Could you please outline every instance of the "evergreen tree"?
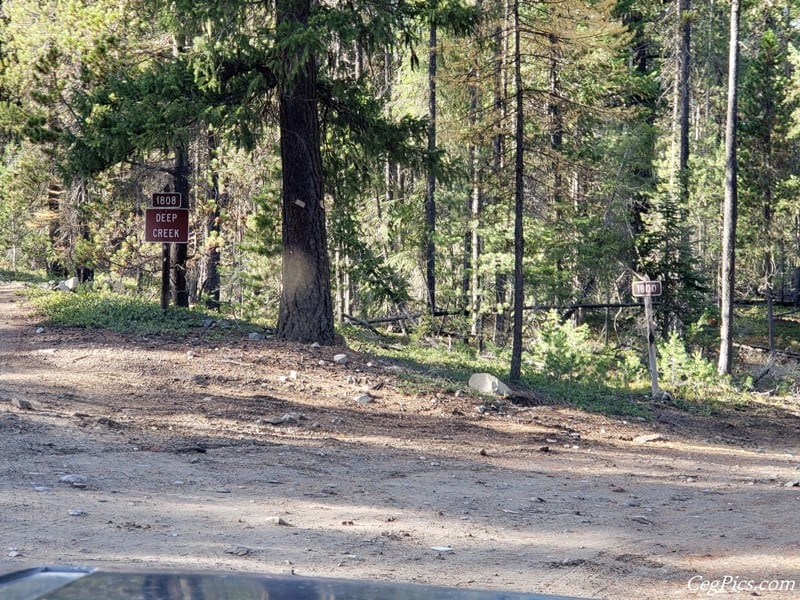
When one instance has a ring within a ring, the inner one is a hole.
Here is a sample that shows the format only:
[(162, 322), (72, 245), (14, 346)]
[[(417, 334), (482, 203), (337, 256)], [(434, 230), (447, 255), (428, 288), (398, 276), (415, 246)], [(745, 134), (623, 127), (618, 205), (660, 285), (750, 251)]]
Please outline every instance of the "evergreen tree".
[(740, 9), (739, 0), (731, 0), (730, 21), (730, 41), (727, 115), (725, 140), (726, 144), (725, 200), (723, 206), (723, 223), (721, 295), (721, 303), (720, 348), (718, 364), (718, 375), (728, 375), (732, 373), (733, 351), (733, 326), (735, 286), (736, 277), (735, 268), (736, 233), (738, 218), (738, 175), (737, 146), (739, 59), (739, 37)]
[(787, 97), (788, 83), (788, 40), (774, 14), (767, 13), (763, 22), (758, 52), (748, 63), (742, 78), (740, 144), (741, 165), (740, 172), (740, 212), (743, 224), (741, 228), (743, 249), (740, 277), (750, 270), (760, 274), (760, 284), (767, 306), (768, 336), (770, 352), (775, 350), (773, 307), (776, 284), (777, 268), (791, 228), (794, 192), (789, 185), (797, 153), (788, 136), (794, 106)]

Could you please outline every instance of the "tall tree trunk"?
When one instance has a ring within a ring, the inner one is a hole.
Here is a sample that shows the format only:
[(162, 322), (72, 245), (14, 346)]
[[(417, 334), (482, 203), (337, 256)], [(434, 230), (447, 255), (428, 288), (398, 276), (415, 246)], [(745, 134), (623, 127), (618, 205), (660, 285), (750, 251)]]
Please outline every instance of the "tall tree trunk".
[[(632, 172), (634, 178), (640, 182), (632, 196), (630, 210), (630, 224), (632, 235), (636, 238), (645, 232), (645, 215), (651, 211), (651, 205), (649, 189), (654, 179), (652, 164), (655, 154), (654, 137), (648, 133), (645, 139), (646, 156), (644, 160), (637, 161)], [(632, 32), (632, 51), (630, 59), (631, 66), (639, 77), (646, 78), (651, 70), (650, 59), (654, 53), (651, 47), (652, 43), (646, 32), (647, 19), (637, 10), (632, 10), (623, 17), (623, 22)], [(655, 108), (656, 100), (653, 96), (637, 96), (635, 100), (637, 108), (644, 109), (644, 122), (649, 129), (655, 122), (656, 112)], [(632, 265), (635, 271), (639, 271), (639, 265)]]
[(521, 376), (522, 334), (524, 303), (524, 279), (523, 268), (524, 246), (523, 216), (524, 196), (524, 100), (522, 84), (521, 61), (521, 40), (519, 8), (519, 0), (514, 0), (513, 10), (515, 95), (515, 189), (514, 232), (514, 312), (512, 342), (512, 352), (509, 379), (517, 382)]
[(689, 144), (690, 94), (689, 81), (690, 77), (691, 25), (690, 0), (677, 0), (677, 15), (679, 27), (679, 36), (677, 62), (675, 110), (675, 130), (677, 150), (677, 181), (676, 200), (681, 211), (685, 210), (689, 194)]
[(208, 151), (211, 174), (209, 197), (213, 205), (206, 218), (206, 243), (205, 266), (205, 277), (202, 283), (202, 293), (205, 298), (206, 307), (213, 310), (220, 310), (220, 280), (219, 265), (221, 260), (219, 235), (221, 231), (220, 220), (222, 204), (225, 194), (220, 191), (219, 174), (217, 164), (219, 160), (218, 147), (215, 134), (210, 131), (207, 138), (208, 142)]
[[(475, 139), (470, 142), (469, 155), (471, 190), (466, 203), (466, 213), (469, 225), (466, 229), (464, 237), (464, 272), (463, 293), (466, 303), (469, 307), (472, 335), (477, 337), (481, 333), (480, 312), (481, 292), (480, 288), (479, 265), (481, 249), (481, 241), (479, 231), (483, 199), (482, 184), (481, 149), (482, 141)], [(479, 59), (475, 59), (472, 68), (472, 81), (469, 90), (470, 97), (469, 128), (471, 136), (477, 136), (480, 93), (478, 87), (481, 72)], [(482, 11), (482, 0), (478, 0), (478, 8)], [(477, 340), (480, 348), (482, 340)]]
[[(189, 292), (187, 284), (186, 272), (188, 252), (188, 244), (171, 244), (170, 251), (170, 286), (172, 303), (180, 307), (189, 307)], [(189, 209), (189, 177), (190, 171), (188, 149), (184, 141), (178, 141), (175, 150), (175, 163), (173, 176), (174, 182), (174, 191), (181, 195), (181, 208)], [(173, 41), (173, 56), (178, 57), (186, 51), (186, 36), (182, 33), (177, 33)]]
[[(775, 261), (772, 243), (772, 187), (770, 186), (764, 190), (764, 225), (766, 245), (764, 252), (764, 273), (765, 297), (767, 313), (768, 344), (770, 359), (774, 358), (775, 350), (774, 290), (775, 268)], [(767, 168), (771, 166), (768, 160)], [(769, 146), (767, 146), (767, 152), (769, 152)]]
[[(330, 269), (323, 198), (323, 184), (316, 83), (317, 67), (313, 52), (306, 55), (301, 50), (281, 57), (285, 63), (303, 62), (296, 65), (291, 79), (282, 83), (279, 96), (280, 145), (282, 166), (282, 284), (277, 331), (278, 338), (304, 342), (334, 343), (334, 326), (330, 282)], [(278, 0), (276, 5), (278, 26), (302, 27), (307, 25), (312, 6), (312, 0)]]
[(774, 359), (775, 349), (774, 291), (775, 273), (775, 260), (773, 240), (775, 236), (773, 229), (773, 203), (774, 191), (778, 183), (777, 172), (773, 155), (773, 138), (772, 133), (776, 125), (776, 108), (774, 98), (771, 94), (765, 94), (762, 104), (762, 117), (767, 125), (763, 132), (764, 167), (767, 184), (762, 190), (764, 243), (764, 280), (767, 315), (768, 344), (770, 360)]
[(49, 276), (64, 277), (68, 276), (68, 270), (63, 257), (64, 256), (62, 224), (62, 203), (64, 195), (64, 189), (61, 183), (54, 179), (49, 185), (47, 192), (48, 222), (48, 231), (50, 250), (51, 254), (46, 260), (47, 273)]
[[(75, 233), (80, 240), (87, 242), (90, 240), (90, 230), (86, 215), (86, 210), (83, 206), (88, 200), (88, 193), (85, 180), (82, 179), (72, 184), (72, 191), (75, 216)], [(77, 262), (75, 266), (75, 275), (80, 283), (85, 283), (93, 281), (95, 273), (94, 268), (82, 262)]]
[(551, 164), (552, 174), (552, 188), (550, 196), (551, 203), (554, 208), (557, 222), (562, 217), (563, 181), (561, 159), (563, 148), (564, 126), (560, 100), (561, 94), (559, 72), (559, 68), (563, 58), (558, 35), (552, 32), (549, 36), (549, 96), (547, 104), (548, 124), (552, 160)]
[(730, 375), (732, 371), (733, 353), (733, 330), (735, 279), (735, 257), (737, 214), (737, 121), (739, 62), (739, 29), (740, 13), (739, 0), (731, 0), (728, 90), (726, 133), (726, 165), (725, 188), (723, 211), (722, 261), (721, 286), (721, 315), (720, 346), (718, 368), (718, 375)]
[[(425, 248), (426, 282), (428, 297), (428, 302), (431, 315), (435, 315), (436, 307), (435, 245), (436, 215), (435, 192), (436, 181), (433, 167), (429, 166), (427, 175), (425, 205)], [(437, 66), (437, 26), (434, 18), (430, 25), (429, 48), (429, 69), (428, 73), (429, 93), (428, 158), (432, 161), (436, 151), (436, 119), (437, 115), (436, 88)], [(431, 0), (433, 7), (436, 0)]]
[[(481, 251), (481, 239), (479, 231), (483, 201), (482, 186), (482, 172), (479, 162), (480, 149), (478, 144), (473, 144), (470, 149), (470, 164), (472, 185), (470, 196), (467, 201), (470, 226), (465, 236), (465, 252), (466, 262), (465, 277), (468, 277), (467, 288), (469, 299), (471, 326), (471, 332), (473, 336), (478, 336), (481, 332), (480, 314), (481, 310), (481, 281), (479, 273), (479, 266)], [(476, 86), (471, 91), (473, 109), (470, 118), (474, 129), (477, 122), (478, 94)]]
[[(492, 163), (493, 184), (497, 189), (505, 178), (506, 154), (506, 136), (503, 132), (507, 119), (508, 76), (507, 63), (509, 38), (506, 34), (509, 28), (510, 14), (511, 10), (509, 0), (504, 0), (502, 24), (496, 27), (493, 35), (495, 51), (494, 61), (495, 67), (493, 86), (493, 102), (494, 112), (493, 117), (497, 132), (494, 137), (492, 147), (493, 158)], [(505, 272), (497, 270), (495, 274), (494, 289), (495, 303), (494, 316), (494, 331), (493, 342), (498, 346), (505, 343), (506, 331), (506, 316), (504, 307), (506, 299), (508, 278)], [(492, 202), (497, 207), (502, 201), (500, 192), (496, 189)], [(499, 250), (504, 252), (510, 250), (507, 246)]]
[[(172, 302), (178, 307), (189, 307), (189, 293), (186, 274), (188, 251), (188, 244), (177, 243), (171, 245), (171, 256), (170, 285)], [(181, 208), (189, 208), (189, 168), (188, 152), (184, 143), (178, 142), (175, 151), (174, 184), (174, 191), (181, 194)]]
[(666, 336), (670, 327), (680, 320), (683, 307), (684, 291), (688, 289), (688, 283), (693, 278), (691, 261), (687, 251), (690, 244), (688, 226), (689, 179), (690, 59), (691, 23), (690, 0), (675, 0), (677, 25), (677, 44), (675, 73), (672, 133), (672, 155), (670, 159), (670, 187), (668, 195), (661, 203), (661, 218), (663, 222), (663, 237), (658, 276), (671, 293), (663, 299), (660, 313), (661, 334)]
[[(561, 92), (560, 85), (559, 70), (562, 59), (559, 36), (554, 33), (550, 33), (548, 50), (549, 54), (549, 95), (547, 103), (548, 123), (551, 157), (549, 168), (552, 175), (550, 183), (552, 187), (549, 195), (554, 217), (554, 224), (557, 229), (567, 216), (564, 209), (562, 160), (564, 129), (562, 112), (560, 102)], [(562, 273), (565, 268), (564, 260), (566, 257), (559, 253), (554, 266), (555, 273)], [(560, 301), (558, 292), (554, 290), (552, 302), (557, 306)]]

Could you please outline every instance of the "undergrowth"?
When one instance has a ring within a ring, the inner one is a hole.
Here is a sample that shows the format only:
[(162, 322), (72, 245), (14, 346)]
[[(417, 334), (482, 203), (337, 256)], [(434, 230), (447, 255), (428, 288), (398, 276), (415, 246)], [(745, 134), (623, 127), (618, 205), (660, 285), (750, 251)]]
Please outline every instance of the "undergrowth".
[[(551, 313), (540, 317), (526, 343), (522, 377), (515, 387), (547, 403), (564, 404), (603, 414), (649, 418), (652, 414), (650, 382), (645, 350), (631, 346), (615, 347), (601, 343), (586, 325), (577, 326)], [(509, 348), (487, 346), (480, 351), (455, 336), (379, 334), (358, 327), (346, 325), (338, 328), (353, 349), (381, 357), (402, 367), (398, 372), (401, 390), (409, 394), (450, 393), (466, 389), (470, 374), (486, 371), (506, 382), (510, 361)], [(209, 323), (226, 323), (219, 314), (199, 309), (171, 308), (164, 312), (154, 301), (112, 291), (82, 288), (73, 293), (46, 291), (31, 285), (29, 294), (32, 303), (49, 325), (106, 329), (121, 333), (183, 337), (200, 328), (207, 332)], [(752, 378), (744, 370), (737, 379), (717, 377), (713, 351), (690, 334), (691, 344), (676, 333), (658, 343), (658, 371), (660, 388), (671, 395), (675, 407), (693, 412), (711, 415), (724, 408), (741, 407), (755, 400)], [(759, 323), (751, 311), (744, 314), (739, 326), (748, 332), (758, 331)], [(260, 328), (251, 323), (235, 322), (235, 328), (252, 331)], [(797, 324), (790, 321), (788, 337), (797, 332)], [(787, 389), (778, 384), (775, 390)], [(208, 336), (220, 335), (209, 331)]]
[(194, 329), (201, 327), (209, 315), (200, 309), (191, 309), (172, 307), (165, 311), (156, 303), (141, 298), (108, 291), (95, 291), (88, 288), (80, 288), (73, 293), (46, 291), (31, 287), (28, 294), (32, 305), (44, 318), (43, 325), (106, 329), (120, 333), (129, 333), (137, 335), (163, 335), (180, 337), (185, 336)]
[[(614, 347), (601, 343), (586, 325), (575, 326), (571, 321), (562, 321), (554, 312), (541, 317), (527, 342), (523, 356), (523, 374), (516, 387), (529, 391), (542, 400), (604, 414), (650, 418), (653, 412), (650, 376), (645, 347)], [(487, 348), (481, 354), (473, 347), (452, 339), (433, 336), (378, 336), (350, 326), (343, 331), (349, 342), (362, 350), (391, 360), (405, 367), (405, 388), (412, 392), (463, 389), (472, 372), (487, 372), (507, 381), (510, 353), (505, 348)], [(657, 343), (659, 389), (669, 393), (674, 407), (694, 413), (712, 415), (726, 409), (763, 404), (763, 394), (756, 396), (750, 371), (746, 367), (735, 377), (719, 377), (716, 372), (715, 349), (702, 342), (711, 338), (697, 335), (697, 330), (707, 334), (708, 327), (701, 323), (691, 329), (686, 339), (675, 333)], [(777, 386), (775, 390), (780, 391), (786, 386)], [(743, 327), (749, 326), (743, 318)]]

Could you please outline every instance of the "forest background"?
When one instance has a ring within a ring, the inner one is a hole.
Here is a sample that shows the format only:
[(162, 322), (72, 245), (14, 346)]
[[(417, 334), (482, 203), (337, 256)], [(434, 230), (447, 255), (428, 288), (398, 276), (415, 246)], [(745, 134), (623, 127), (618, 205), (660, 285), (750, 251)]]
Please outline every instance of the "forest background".
[[(656, 302), (662, 372), (683, 395), (755, 385), (768, 371), (737, 373), (723, 362), (725, 333), (723, 229), (735, 223), (735, 277), (731, 295), (741, 307), (732, 337), (741, 346), (761, 330), (769, 356), (798, 350), (791, 318), (800, 300), (800, 209), (797, 173), (799, 96), (797, 2), (596, 0), (461, 2), (453, 0), (316, 2), (312, 1), (2, 0), (0, 30), (0, 144), (0, 259), (9, 273), (37, 271), (91, 283), (76, 302), (129, 296), (157, 304), (165, 247), (144, 241), (144, 214), (153, 192), (180, 191), (191, 214), (191, 242), (169, 247), (171, 303), (223, 311), (231, 318), (269, 326), (282, 339), (330, 343), (350, 323), (383, 336), (376, 328), (453, 340), (470, 356), (499, 356), (512, 376), (586, 382), (613, 376), (625, 387), (647, 378), (641, 305), (631, 298), (631, 281), (646, 277), (663, 282), (663, 294)], [(729, 90), (736, 91), (732, 140)], [(732, 190), (735, 210), (723, 218)], [(797, 382), (775, 383), (781, 393)]]

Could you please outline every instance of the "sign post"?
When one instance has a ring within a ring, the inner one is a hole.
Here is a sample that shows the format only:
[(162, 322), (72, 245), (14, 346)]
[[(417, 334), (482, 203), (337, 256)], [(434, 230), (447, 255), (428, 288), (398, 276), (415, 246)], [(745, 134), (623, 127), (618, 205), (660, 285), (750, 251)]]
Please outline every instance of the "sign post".
[(632, 286), (632, 295), (635, 297), (640, 297), (644, 299), (645, 313), (647, 325), (648, 354), (651, 383), (651, 395), (653, 400), (658, 400), (662, 397), (658, 382), (657, 360), (655, 342), (655, 322), (653, 314), (652, 299), (655, 296), (660, 296), (662, 292), (662, 286), (660, 281), (651, 281), (646, 275), (644, 280), (637, 281), (633, 281)]
[(161, 309), (166, 310), (169, 305), (170, 276), (171, 266), (170, 253), (171, 243), (187, 244), (189, 240), (189, 210), (182, 205), (182, 194), (174, 192), (157, 192), (152, 194), (151, 206), (145, 210), (145, 242), (162, 243), (161, 264)]
[(162, 244), (161, 259), (161, 277), (160, 300), (160, 306), (163, 311), (167, 310), (169, 306), (169, 300), (171, 260), (169, 244)]

